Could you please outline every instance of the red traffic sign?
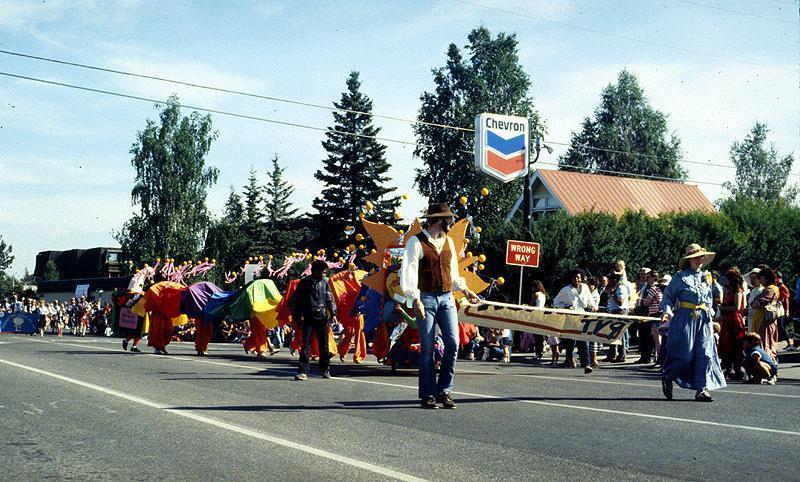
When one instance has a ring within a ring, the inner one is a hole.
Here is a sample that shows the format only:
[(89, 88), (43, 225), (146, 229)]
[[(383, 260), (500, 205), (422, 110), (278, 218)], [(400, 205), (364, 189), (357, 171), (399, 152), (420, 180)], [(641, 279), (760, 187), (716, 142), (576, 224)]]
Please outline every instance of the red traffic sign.
[(506, 252), (506, 264), (511, 265), (527, 267), (539, 267), (539, 262), (540, 244), (538, 243), (513, 240), (508, 240)]

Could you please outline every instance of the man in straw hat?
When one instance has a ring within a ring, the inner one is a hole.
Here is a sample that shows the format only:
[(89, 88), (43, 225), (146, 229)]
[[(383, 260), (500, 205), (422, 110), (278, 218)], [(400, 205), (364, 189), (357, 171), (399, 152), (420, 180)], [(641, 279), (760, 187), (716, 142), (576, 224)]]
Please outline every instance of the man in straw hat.
[[(434, 409), (438, 408), (437, 402), (450, 409), (457, 408), (452, 396), (455, 364), (458, 346), (458, 328), (457, 315), (453, 291), (463, 291), (472, 302), (478, 301), (476, 295), (468, 289), (466, 282), (459, 274), (458, 254), (448, 233), (455, 218), (447, 203), (430, 204), (423, 218), (426, 222), (422, 232), (410, 238), (406, 244), (400, 274), (401, 288), (407, 299), (412, 301), (420, 335), (419, 394), (422, 408)], [(444, 350), (438, 383), (436, 379), (433, 354), (436, 323), (440, 327)]]
[(714, 259), (715, 253), (706, 250), (697, 244), (691, 244), (686, 249), (685, 254), (679, 261), (680, 272), (675, 275), (664, 292), (661, 307), (663, 313), (662, 322), (669, 321), (665, 360), (663, 366), (662, 390), (667, 399), (671, 400), (673, 396), (673, 382), (684, 388), (696, 390), (695, 400), (705, 402), (714, 401), (708, 391), (725, 387), (726, 383), (721, 369), (712, 328), (712, 298), (710, 281), (700, 269)]

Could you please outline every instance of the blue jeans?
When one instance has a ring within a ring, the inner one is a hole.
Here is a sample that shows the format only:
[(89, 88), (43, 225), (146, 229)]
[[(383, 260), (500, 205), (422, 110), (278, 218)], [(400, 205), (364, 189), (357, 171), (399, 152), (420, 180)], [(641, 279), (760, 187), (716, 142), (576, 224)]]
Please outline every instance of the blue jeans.
[[(451, 392), (453, 388), (455, 363), (457, 358), (458, 342), (458, 330), (457, 313), (452, 292), (422, 292), (420, 298), (425, 310), (425, 319), (417, 319), (420, 339), (419, 376), (419, 396), (422, 400), (427, 397)], [(438, 383), (436, 379), (434, 355), (435, 329), (435, 324), (439, 325), (444, 346), (444, 354), (441, 364)]]
[(283, 340), (283, 331), (282, 327), (276, 327), (276, 328), (272, 330), (272, 342), (275, 346), (279, 348), (283, 346), (284, 341)]

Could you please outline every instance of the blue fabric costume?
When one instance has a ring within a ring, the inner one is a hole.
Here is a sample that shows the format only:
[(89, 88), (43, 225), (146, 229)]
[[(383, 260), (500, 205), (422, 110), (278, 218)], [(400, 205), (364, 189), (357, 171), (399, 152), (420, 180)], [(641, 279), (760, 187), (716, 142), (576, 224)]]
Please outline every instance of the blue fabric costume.
[[(718, 357), (711, 319), (712, 299), (711, 288), (702, 272), (685, 268), (674, 277), (664, 292), (660, 310), (673, 314), (669, 325), (666, 346), (666, 356), (663, 366), (664, 377), (668, 380), (677, 383), (680, 387), (699, 391), (720, 389), (726, 386)], [(705, 309), (693, 309), (686, 307), (680, 307), (681, 303), (689, 303), (693, 305), (705, 305)]]

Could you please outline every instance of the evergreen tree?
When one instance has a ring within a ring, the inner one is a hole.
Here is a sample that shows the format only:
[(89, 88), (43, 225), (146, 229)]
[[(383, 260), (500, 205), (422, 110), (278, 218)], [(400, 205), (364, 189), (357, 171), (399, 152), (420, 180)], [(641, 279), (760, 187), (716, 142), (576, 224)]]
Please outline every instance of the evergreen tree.
[(276, 153), (272, 159), (272, 170), (269, 174), (269, 181), (264, 188), (264, 199), (266, 219), (267, 223), (274, 224), (280, 222), (286, 221), (295, 216), (297, 209), (292, 207), (290, 199), (295, 189), (288, 181), (284, 180), (283, 175), (286, 169), (281, 167), (278, 161), (278, 156)]
[(617, 84), (609, 84), (603, 91), (600, 104), (595, 111), (593, 119), (585, 118), (580, 133), (573, 133), (569, 149), (559, 160), (560, 169), (623, 176), (614, 172), (627, 172), (633, 174), (662, 177), (678, 181), (686, 180), (687, 173), (680, 165), (681, 158), (680, 141), (674, 133), (668, 133), (667, 115), (651, 107), (634, 74), (624, 70), (619, 73)]
[(217, 260), (217, 266), (223, 271), (231, 271), (237, 269), (247, 256), (248, 240), (244, 232), (245, 210), (240, 197), (231, 185), (229, 197), (226, 202), (223, 215), (220, 219), (213, 222), (209, 230), (204, 249), (204, 256)]
[(229, 196), (225, 204), (223, 219), (232, 223), (239, 225), (244, 222), (244, 207), (242, 203), (241, 197), (235, 190), (233, 186), (230, 186), (230, 191)]
[(788, 179), (794, 160), (792, 154), (787, 154), (781, 158), (774, 144), (766, 145), (769, 130), (766, 124), (756, 122), (749, 134), (742, 142), (733, 142), (730, 151), (730, 157), (736, 168), (735, 183), (726, 182), (725, 186), (731, 193), (734, 198), (744, 197), (756, 199), (777, 200), (782, 194), (786, 201), (792, 202), (796, 199), (798, 186), (787, 187)]
[[(352, 71), (347, 80), (347, 91), (343, 93), (339, 102), (333, 102), (338, 111), (333, 111), (334, 123), (322, 144), (328, 154), (323, 163), (323, 168), (315, 173), (315, 177), (324, 183), (322, 194), (313, 201), (313, 206), (317, 211), (312, 218), (315, 229), (326, 244), (340, 236), (345, 225), (357, 226), (361, 209), (368, 201), (374, 205), (374, 214), (369, 214), (370, 218), (391, 223), (393, 212), (399, 204), (399, 197), (391, 195), (396, 189), (385, 185), (391, 180), (386, 174), (390, 166), (385, 157), (386, 147), (373, 138), (381, 131), (372, 124), (372, 101), (360, 91), (361, 84), (358, 72)], [(356, 135), (339, 134), (347, 133)]]
[(278, 157), (276, 153), (272, 159), (272, 169), (269, 173), (269, 181), (264, 187), (264, 198), (266, 224), (265, 225), (265, 239), (266, 251), (280, 260), (291, 251), (298, 248), (300, 241), (308, 235), (308, 230), (294, 222), (297, 210), (289, 199), (294, 192), (294, 186), (283, 178), (285, 168), (281, 167), (278, 161)]
[(265, 247), (265, 232), (262, 187), (258, 184), (255, 170), (251, 167), (248, 178), (248, 182), (244, 189), (243, 204), (244, 202), (244, 223), (243, 232), (246, 236), (247, 244), (246, 251), (248, 256), (264, 255), (263, 251)]
[(188, 116), (181, 116), (179, 100), (174, 94), (164, 106), (156, 105), (159, 110), (160, 124), (148, 119), (145, 128), (137, 134), (137, 138), (130, 151), (133, 157), (131, 162), (136, 171), (136, 179), (131, 193), (133, 205), (139, 207), (139, 212), (132, 217), (115, 236), (122, 248), (123, 258), (134, 261), (137, 265), (143, 262), (153, 262), (158, 257), (170, 256), (179, 259), (195, 259), (206, 236), (211, 220), (206, 205), (207, 189), (217, 182), (218, 172), (216, 168), (206, 167), (206, 159), (212, 143), (218, 136), (213, 130), (210, 116), (193, 112)]
[(415, 181), (423, 195), (433, 202), (447, 202), (462, 215), (465, 211), (456, 201), (462, 195), (475, 198), (483, 187), (488, 187), (491, 193), (491, 201), (468, 207), (468, 211), (477, 218), (498, 219), (504, 217), (522, 192), (522, 179), (503, 184), (479, 172), (474, 165), (474, 137), (472, 133), (454, 129), (443, 128), (433, 124), (472, 128), (476, 115), (485, 112), (528, 117), (532, 144), (535, 137), (543, 128), (529, 92), (532, 83), (519, 62), (517, 37), (500, 32), (494, 39), (488, 29), (480, 27), (470, 32), (465, 50), (467, 58), (454, 43), (448, 47), (446, 66), (432, 70), (436, 90), (422, 93), (418, 120), (424, 123), (414, 125), (417, 142), (414, 154), (423, 160), (424, 167), (417, 170)]

